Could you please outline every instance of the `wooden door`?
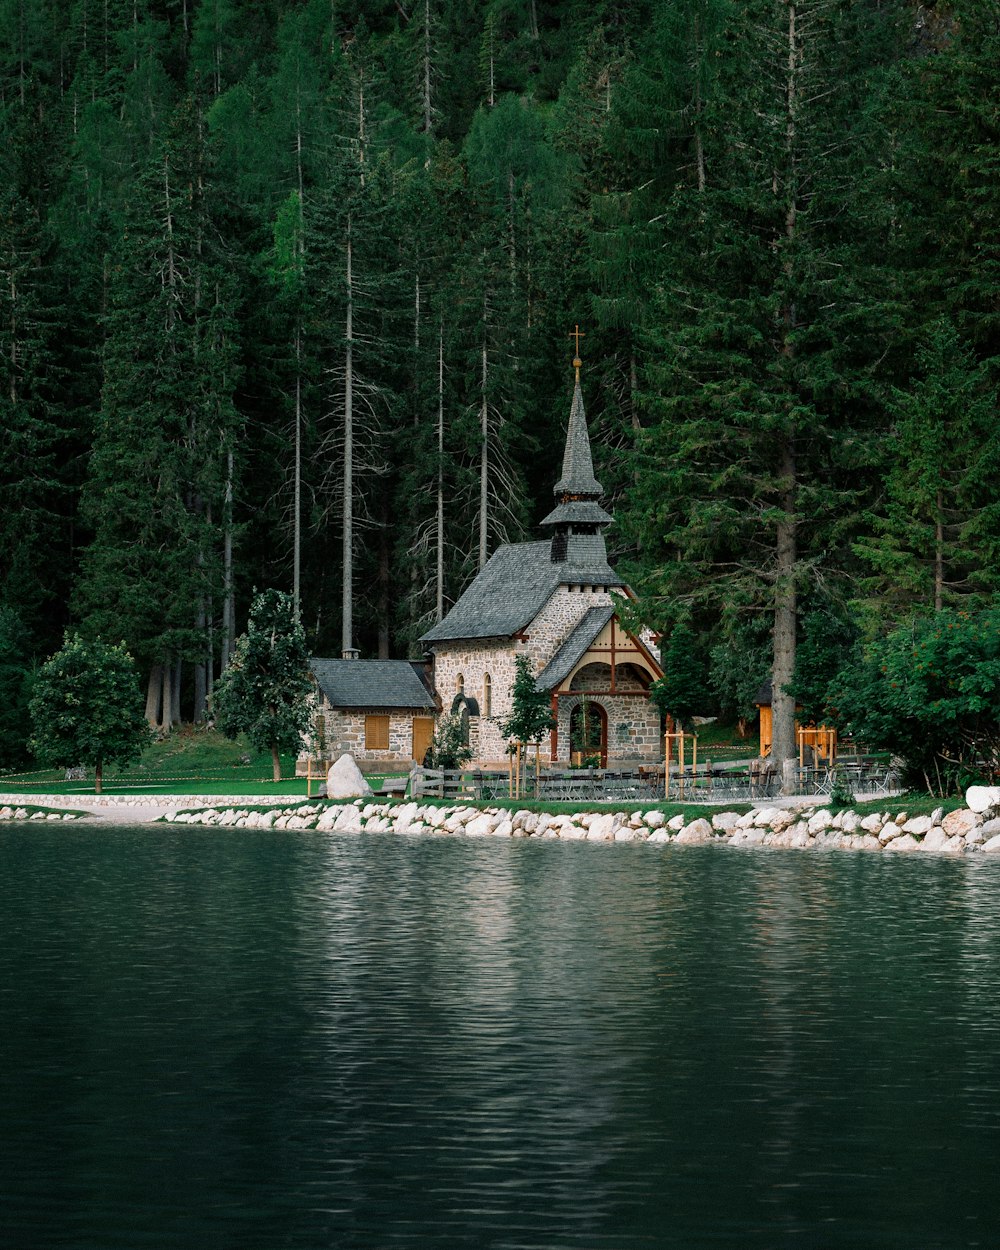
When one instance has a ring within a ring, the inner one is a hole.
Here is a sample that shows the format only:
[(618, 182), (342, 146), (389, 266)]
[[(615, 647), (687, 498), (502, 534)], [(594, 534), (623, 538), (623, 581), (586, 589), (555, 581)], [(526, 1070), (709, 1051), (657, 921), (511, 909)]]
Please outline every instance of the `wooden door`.
[(414, 716), (412, 720), (412, 758), (417, 764), (422, 764), (425, 756), (432, 743), (434, 731), (434, 717)]
[(607, 767), (608, 737), (608, 726), (606, 710), (593, 699), (584, 699), (572, 710), (570, 720), (571, 761), (576, 766)]

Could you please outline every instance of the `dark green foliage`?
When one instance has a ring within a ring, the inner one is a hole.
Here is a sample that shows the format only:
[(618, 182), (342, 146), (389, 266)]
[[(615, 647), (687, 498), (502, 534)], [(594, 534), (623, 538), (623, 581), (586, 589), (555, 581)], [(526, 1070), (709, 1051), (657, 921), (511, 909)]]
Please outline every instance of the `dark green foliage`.
[(29, 731), (28, 706), (30, 696), (32, 675), (29, 665), (29, 633), (15, 611), (8, 607), (0, 607), (0, 769), (9, 769), (22, 765), (28, 757), (27, 740)]
[(852, 662), (857, 633), (852, 621), (829, 610), (816, 610), (806, 615), (803, 621), (801, 640), (797, 649), (795, 674), (789, 688), (798, 709), (798, 719), (804, 724), (821, 724), (826, 717), (830, 702), (830, 688), (844, 667)]
[(0, 474), (0, 598), (26, 625), (26, 666), (56, 648), (71, 611), (87, 635), (121, 636), (153, 677), (162, 664), (195, 719), (256, 585), (297, 586), (311, 649), (328, 655), (341, 649), (348, 222), (353, 255), (353, 639), (365, 655), (420, 653), (419, 634), (451, 605), (498, 542), (527, 538), (549, 505), (569, 401), (569, 330), (583, 327), (584, 384), (598, 475), (617, 516), (609, 543), (642, 599), (640, 615), (659, 629), (687, 616), (709, 663), (710, 696), (745, 718), (762, 675), (772, 668), (785, 715), (809, 665), (809, 604), (852, 602), (868, 638), (939, 605), (980, 609), (994, 593), (1000, 565), (995, 400), (1000, 342), (997, 160), (1000, 38), (995, 0), (864, 4), (851, 0), (635, 0), (544, 5), (526, 0), (377, 2), (191, 0), (13, 0), (0, 6), (0, 410), (6, 440)]
[(551, 709), (551, 698), (548, 692), (537, 687), (529, 659), (521, 654), (515, 658), (515, 676), (511, 691), (512, 708), (510, 716), (500, 722), (501, 732), (512, 741), (524, 743), (537, 742), (554, 727)]
[(723, 716), (734, 718), (741, 732), (748, 732), (749, 723), (757, 716), (756, 698), (770, 671), (771, 651), (766, 619), (752, 616), (742, 619), (734, 615), (724, 621), (724, 628), (710, 650), (709, 683)]
[(834, 808), (844, 808), (852, 806), (856, 800), (848, 780), (843, 771), (835, 768), (829, 798), (830, 806)]
[(830, 696), (837, 724), (852, 731), (858, 741), (890, 750), (904, 760), (906, 781), (937, 794), (952, 794), (973, 781), (994, 775), (1000, 761), (1000, 610), (993, 608), (974, 614), (946, 610), (893, 630), (886, 638), (870, 645), (831, 687)]
[(175, 110), (167, 137), (147, 164), (127, 214), (127, 232), (116, 255), (104, 359), (104, 385), (81, 510), (94, 531), (77, 586), (76, 607), (90, 633), (121, 629), (143, 661), (158, 663), (204, 659), (208, 643), (202, 624), (209, 602), (222, 602), (220, 571), (227, 454), (236, 451), (239, 417), (232, 400), (238, 376), (231, 281), (214, 227), (209, 191), (210, 161), (196, 101), (189, 97)]
[(271, 751), (275, 782), (281, 779), (280, 753), (298, 753), (311, 731), (313, 708), (313, 687), (304, 630), (296, 618), (291, 595), (270, 589), (255, 597), (250, 611), (247, 632), (237, 639), (234, 656), (215, 686), (212, 707), (217, 727), (230, 738), (245, 733), (256, 750)]
[(32, 735), (29, 747), (40, 763), (60, 767), (88, 766), (94, 768), (96, 792), (100, 792), (104, 765), (111, 763), (127, 764), (138, 759), (150, 740), (150, 730), (143, 715), (142, 701), (134, 662), (122, 644), (114, 645), (84, 639), (74, 633), (67, 635), (62, 650), (43, 664), (34, 679), (30, 704)]
[(693, 730), (693, 716), (706, 713), (709, 699), (706, 668), (696, 635), (688, 623), (682, 621), (673, 628), (666, 646), (661, 648), (663, 676), (650, 686), (650, 697), (662, 713), (675, 719), (687, 731)]

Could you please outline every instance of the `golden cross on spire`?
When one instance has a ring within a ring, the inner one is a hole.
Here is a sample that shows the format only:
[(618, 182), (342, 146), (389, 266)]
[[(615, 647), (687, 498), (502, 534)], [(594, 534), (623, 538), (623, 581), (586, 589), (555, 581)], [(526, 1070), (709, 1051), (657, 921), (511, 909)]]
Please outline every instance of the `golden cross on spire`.
[(585, 333), (579, 329), (579, 325), (576, 324), (574, 331), (570, 333), (569, 337), (575, 339), (575, 351), (573, 363), (576, 373), (576, 379), (579, 383), (580, 370), (582, 363), (580, 356), (580, 346), (579, 342), (580, 338), (585, 337)]

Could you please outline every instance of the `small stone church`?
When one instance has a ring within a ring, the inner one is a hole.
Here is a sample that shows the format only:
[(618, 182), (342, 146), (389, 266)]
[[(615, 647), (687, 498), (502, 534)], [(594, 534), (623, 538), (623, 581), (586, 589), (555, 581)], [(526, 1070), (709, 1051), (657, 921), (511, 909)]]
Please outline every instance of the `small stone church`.
[(561, 475), (554, 488), (555, 507), (540, 524), (548, 534), (545, 540), (500, 546), (444, 619), (421, 638), (433, 655), (433, 683), (443, 710), (460, 713), (466, 721), (475, 764), (505, 767), (507, 743), (499, 723), (510, 714), (516, 656), (527, 655), (535, 672), (537, 685), (550, 693), (554, 728), (541, 756), (555, 766), (599, 761), (601, 767), (659, 761), (663, 750), (661, 715), (648, 698), (649, 685), (662, 675), (655, 636), (646, 629), (634, 634), (620, 620), (613, 595), (635, 598), (608, 562), (604, 531), (612, 519), (601, 505), (602, 487), (595, 477), (580, 381), (580, 360), (574, 359), (576, 377)]
[[(613, 518), (601, 507), (602, 487), (595, 477), (580, 382), (580, 360), (574, 359), (576, 377), (561, 475), (554, 488), (556, 506), (540, 524), (549, 533), (545, 540), (500, 546), (447, 615), (421, 637), (431, 659), (426, 666), (403, 661), (313, 660), (322, 729), (320, 751), (327, 759), (349, 750), (366, 770), (422, 763), (433, 729), (435, 710), (462, 716), (475, 766), (507, 768), (507, 742), (499, 725), (510, 713), (516, 656), (528, 656), (539, 687), (549, 692), (555, 728), (542, 748), (542, 759), (557, 767), (586, 762), (610, 767), (662, 761), (663, 741), (660, 712), (648, 699), (649, 684), (662, 675), (655, 636), (649, 631), (632, 632), (620, 621), (613, 597), (635, 598), (608, 562), (604, 530)], [(298, 770), (305, 771), (308, 755), (302, 755)]]

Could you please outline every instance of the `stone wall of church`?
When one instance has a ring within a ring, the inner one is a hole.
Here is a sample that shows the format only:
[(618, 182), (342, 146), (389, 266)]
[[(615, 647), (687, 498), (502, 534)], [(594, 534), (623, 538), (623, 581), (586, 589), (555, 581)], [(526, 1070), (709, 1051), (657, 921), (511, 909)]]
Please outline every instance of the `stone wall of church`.
[[(660, 731), (660, 714), (645, 698), (603, 695), (591, 699), (606, 711), (608, 727), (608, 763), (611, 768), (617, 760), (656, 763), (662, 760), (664, 746)], [(563, 695), (559, 701), (558, 730), (558, 762), (568, 766), (571, 757), (570, 720), (573, 710), (582, 700), (571, 695)]]
[[(475, 753), (475, 762), (500, 763), (506, 760), (506, 740), (499, 729), (499, 722), (509, 716), (511, 709), (511, 694), (515, 673), (515, 655), (526, 651), (523, 644), (494, 639), (490, 640), (435, 644), (434, 682), (445, 713), (449, 712), (456, 696), (462, 692), (468, 700), (475, 699), (481, 715), (470, 720), (470, 743)], [(487, 700), (487, 674), (489, 678), (489, 696)]]
[(525, 646), (525, 652), (531, 658), (535, 671), (539, 672), (552, 658), (573, 629), (591, 608), (607, 605), (613, 601), (611, 595), (607, 590), (565, 587), (560, 586), (524, 631), (529, 638)]
[[(507, 742), (498, 724), (510, 714), (516, 655), (527, 655), (536, 674), (542, 670), (589, 609), (612, 603), (612, 595), (605, 589), (559, 587), (525, 630), (527, 641), (503, 639), (435, 643), (434, 683), (446, 714), (459, 692), (478, 703), (481, 717), (470, 720), (470, 734), (477, 764), (504, 764)], [(640, 698), (601, 698), (609, 722), (609, 750), (612, 757), (657, 760), (660, 754), (659, 713)], [(569, 761), (568, 699), (563, 701), (560, 708), (559, 759)], [(626, 666), (620, 666), (616, 683), (624, 689), (642, 688)], [(656, 652), (653, 636), (645, 629), (640, 636), (655, 656)], [(605, 667), (604, 683), (590, 686), (594, 689), (608, 688), (608, 671)], [(489, 707), (486, 698), (486, 675), (490, 678)], [(543, 760), (548, 757), (547, 742), (542, 745)]]

